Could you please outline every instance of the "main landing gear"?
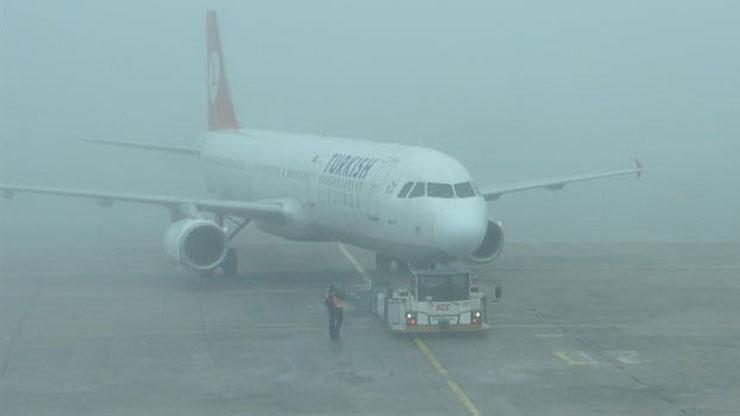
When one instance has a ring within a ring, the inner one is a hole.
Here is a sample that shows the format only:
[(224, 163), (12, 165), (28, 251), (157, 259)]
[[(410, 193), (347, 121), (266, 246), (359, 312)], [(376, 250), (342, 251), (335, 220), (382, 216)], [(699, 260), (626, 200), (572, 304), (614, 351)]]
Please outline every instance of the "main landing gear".
[(236, 276), (237, 272), (237, 265), (238, 261), (235, 248), (229, 248), (224, 259), (221, 264), (221, 266), (224, 276), (231, 277)]
[(378, 271), (382, 272), (387, 273), (391, 271), (393, 265), (395, 264), (397, 270), (402, 272), (409, 271), (409, 265), (408, 261), (395, 258), (385, 255), (386, 254), (376, 253), (376, 267)]
[(221, 263), (217, 266), (211, 269), (205, 270), (200, 272), (201, 277), (213, 277), (218, 269), (220, 268), (224, 277), (232, 277), (236, 276), (237, 272), (238, 259), (235, 248), (228, 248), (225, 256)]
[[(227, 277), (233, 277), (237, 275), (238, 269), (238, 259), (236, 249), (232, 247), (227, 249), (226, 254), (220, 265), (216, 268), (221, 268), (223, 275)], [(223, 215), (216, 215), (216, 221), (221, 227), (225, 227), (225, 223), (228, 219), (233, 225), (235, 227), (227, 232), (227, 242), (229, 242), (242, 230), (248, 225), (251, 219), (235, 219), (235, 218)], [(209, 275), (213, 275), (215, 269), (208, 271)]]

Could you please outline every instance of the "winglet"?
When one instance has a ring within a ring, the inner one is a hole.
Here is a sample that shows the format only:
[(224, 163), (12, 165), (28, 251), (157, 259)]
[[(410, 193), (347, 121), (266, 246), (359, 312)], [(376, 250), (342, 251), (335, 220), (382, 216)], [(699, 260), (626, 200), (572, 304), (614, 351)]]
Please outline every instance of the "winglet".
[(207, 14), (208, 90), (208, 111), (209, 131), (238, 129), (239, 125), (235, 113), (229, 91), (217, 19), (216, 12), (210, 9)]
[(642, 172), (644, 169), (643, 165), (642, 164), (638, 158), (635, 159), (636, 169), (636, 179), (640, 179)]

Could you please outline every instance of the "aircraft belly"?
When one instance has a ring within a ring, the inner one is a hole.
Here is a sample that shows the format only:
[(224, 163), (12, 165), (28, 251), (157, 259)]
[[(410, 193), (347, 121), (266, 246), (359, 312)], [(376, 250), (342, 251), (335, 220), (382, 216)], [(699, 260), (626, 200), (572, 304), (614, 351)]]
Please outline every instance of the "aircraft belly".
[(414, 261), (422, 263), (429, 262), (445, 262), (453, 260), (445, 253), (433, 247), (423, 244), (423, 241), (414, 241), (400, 238), (390, 233), (370, 233), (361, 225), (355, 223), (350, 227), (339, 227), (335, 224), (317, 224), (316, 229), (323, 241), (338, 241), (375, 252), (384, 253), (401, 259)]

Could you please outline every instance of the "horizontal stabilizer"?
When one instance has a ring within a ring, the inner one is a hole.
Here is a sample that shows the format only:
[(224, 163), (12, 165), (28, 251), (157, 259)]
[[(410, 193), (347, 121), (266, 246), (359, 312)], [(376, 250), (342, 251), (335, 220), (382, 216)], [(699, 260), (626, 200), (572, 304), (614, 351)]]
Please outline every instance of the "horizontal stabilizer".
[(181, 146), (164, 145), (136, 142), (127, 142), (106, 140), (94, 139), (84, 139), (82, 140), (88, 143), (115, 146), (140, 149), (141, 150), (157, 151), (166, 153), (185, 154), (197, 156), (201, 154), (198, 149), (189, 147)]

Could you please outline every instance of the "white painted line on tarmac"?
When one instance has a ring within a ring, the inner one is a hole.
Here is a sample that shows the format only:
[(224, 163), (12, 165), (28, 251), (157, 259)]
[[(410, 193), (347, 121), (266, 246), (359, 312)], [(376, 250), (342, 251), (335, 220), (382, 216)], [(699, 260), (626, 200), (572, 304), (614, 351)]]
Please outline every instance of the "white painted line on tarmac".
[(577, 366), (592, 366), (598, 364), (598, 361), (585, 352), (583, 351), (557, 351), (553, 354), (570, 365)]
[(604, 351), (604, 355), (624, 365), (638, 365), (648, 360), (646, 360), (641, 358), (638, 352), (633, 350), (611, 350), (607, 351)]

